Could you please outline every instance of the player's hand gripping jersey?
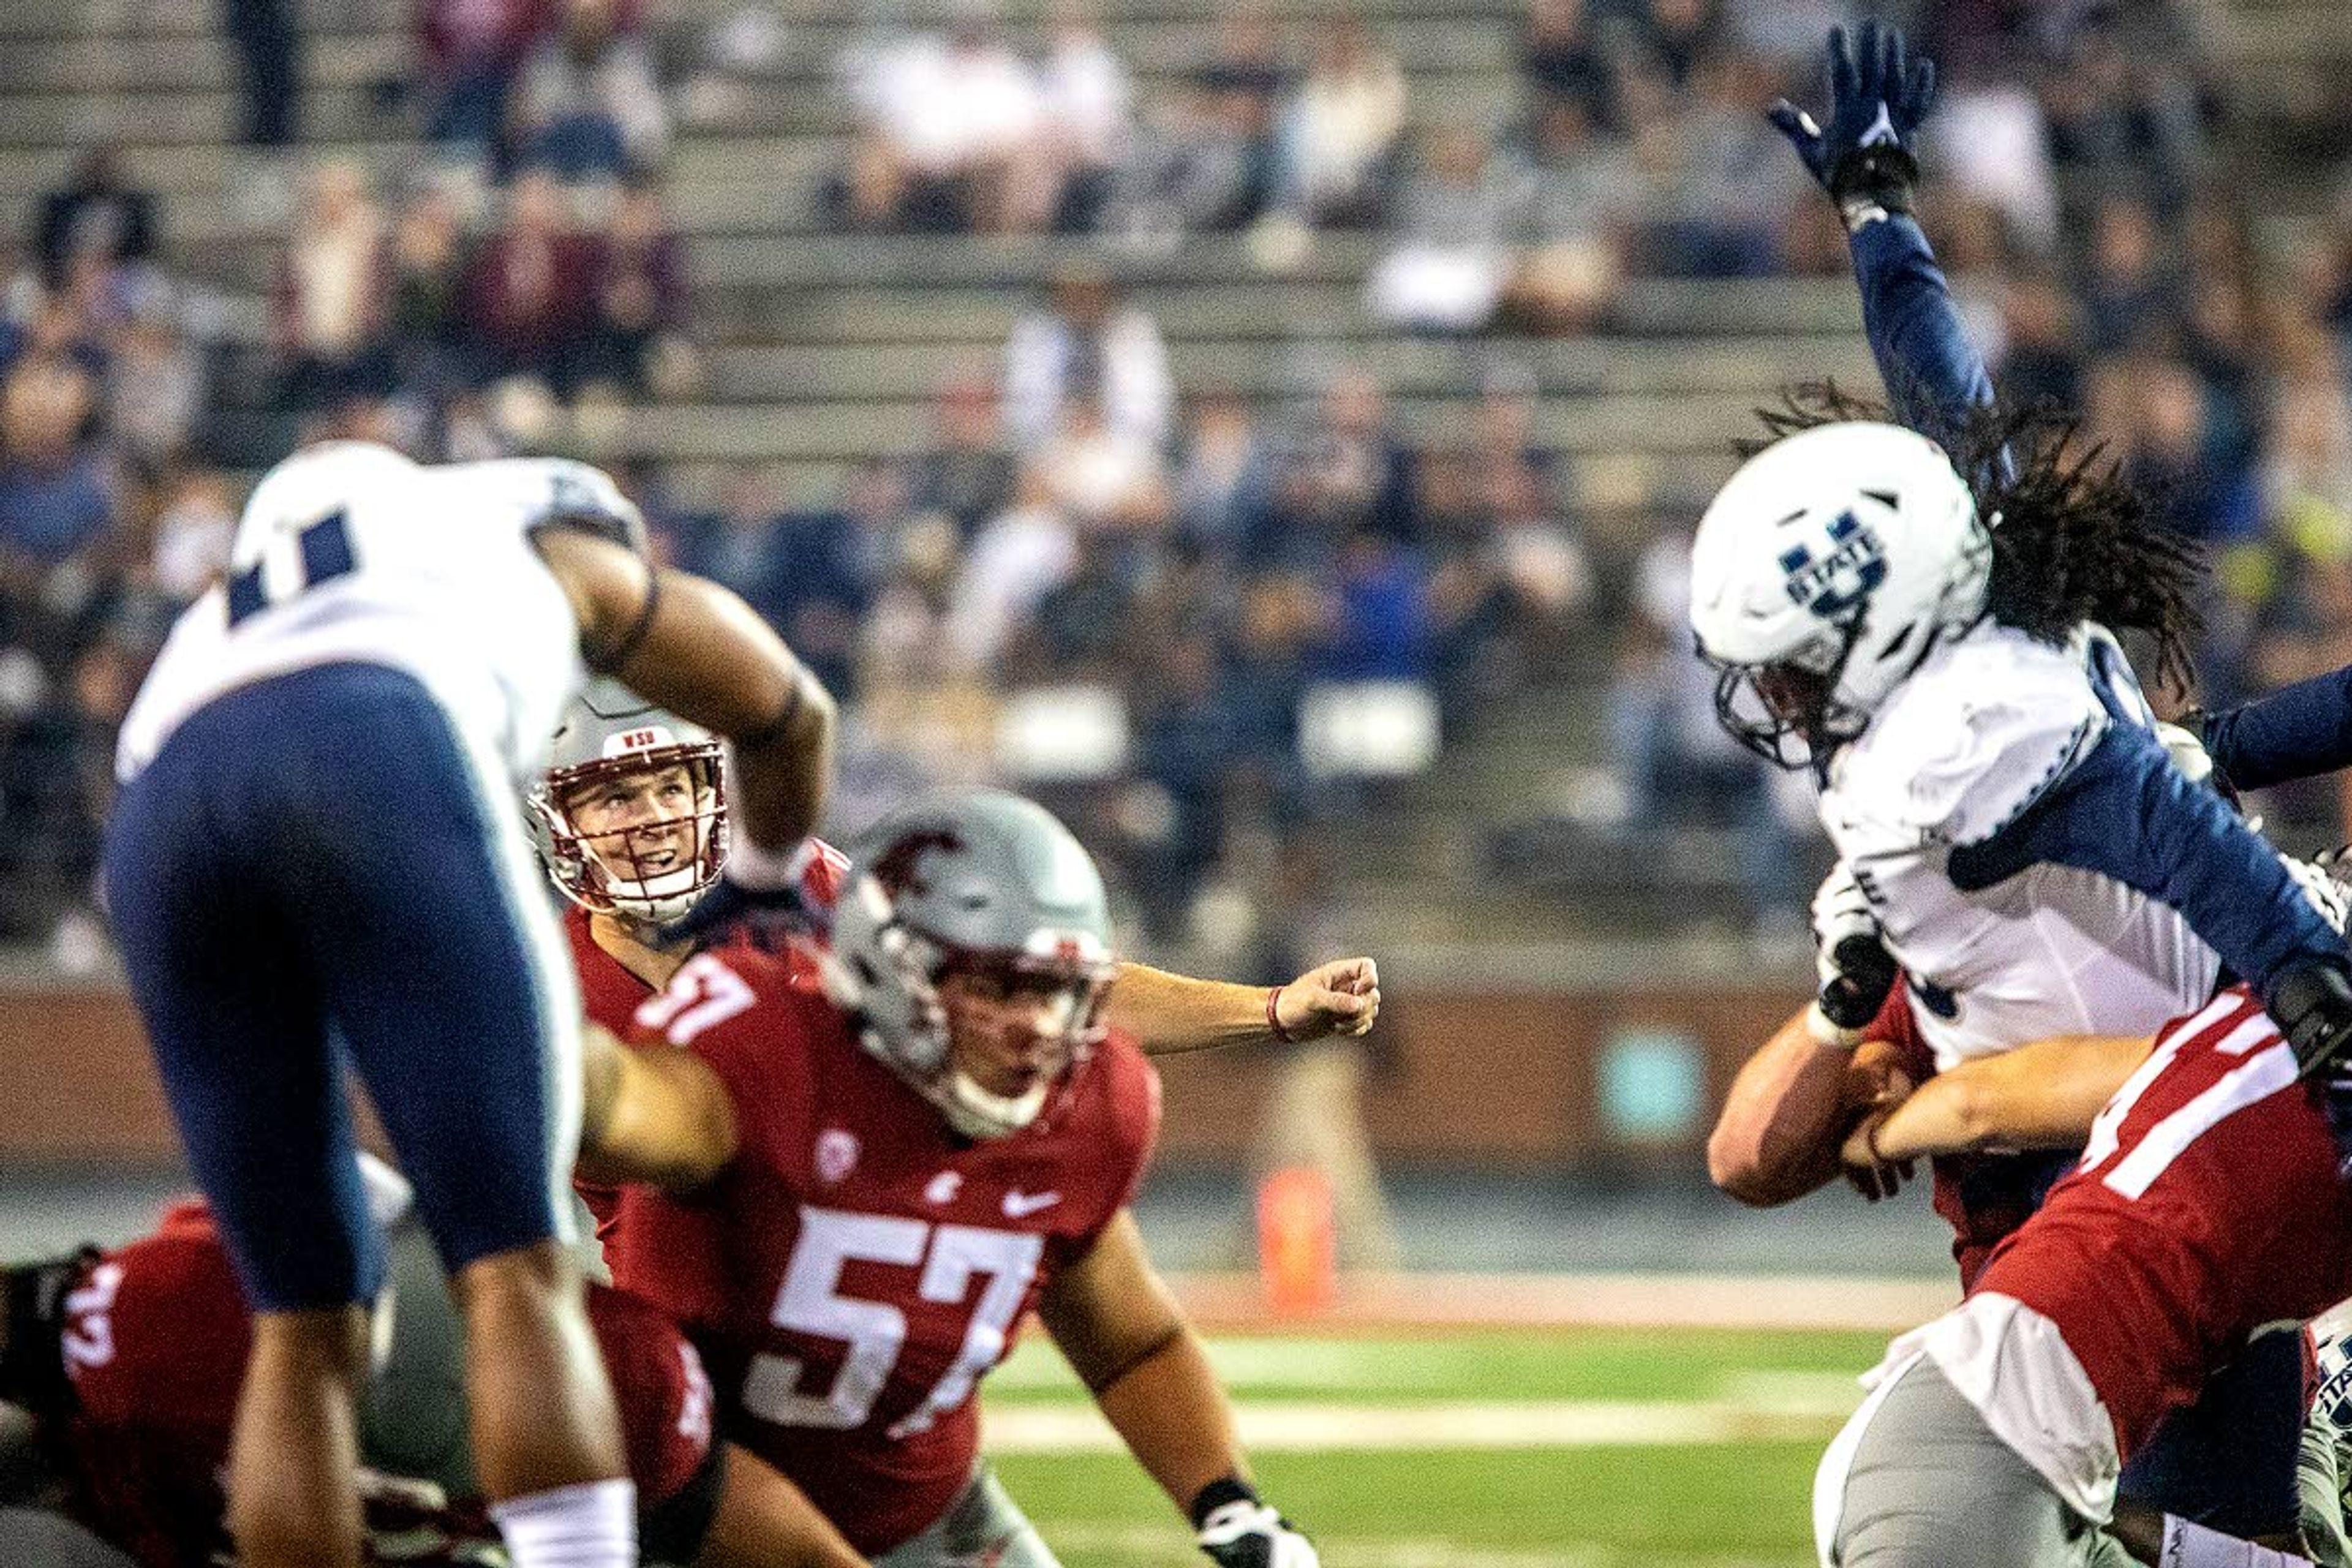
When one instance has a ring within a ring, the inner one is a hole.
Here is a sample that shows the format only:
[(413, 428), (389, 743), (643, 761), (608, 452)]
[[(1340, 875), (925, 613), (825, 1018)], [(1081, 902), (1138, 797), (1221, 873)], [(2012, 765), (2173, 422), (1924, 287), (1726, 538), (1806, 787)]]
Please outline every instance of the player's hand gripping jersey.
[[(228, 1258), (207, 1209), (194, 1200), (173, 1209), (156, 1234), (91, 1261), (69, 1301), (62, 1344), (75, 1406), (63, 1436), (72, 1504), (85, 1524), (150, 1568), (204, 1568), (228, 1560), (220, 1479), (249, 1345), (249, 1321)], [(426, 1323), (448, 1317), (436, 1278), (394, 1298), (373, 1393), (362, 1403), (362, 1489), (371, 1532), (372, 1564), (490, 1563), (498, 1538), (473, 1488), (466, 1454), (467, 1415), (453, 1347)], [(654, 1515), (715, 1481), (710, 1389), (695, 1352), (653, 1308), (618, 1291), (591, 1286), (589, 1317), (619, 1398), (629, 1462), (642, 1505)], [(708, 1519), (708, 1497), (684, 1503), (696, 1519)]]
[(1094, 1049), (1034, 1122), (1006, 1136), (974, 1142), (955, 1136), (930, 1104), (857, 1044), (835, 1007), (797, 983), (790, 964), (766, 954), (735, 952), (698, 956), (639, 1016), (641, 1038), (696, 1052), (724, 1082), (740, 1122), (741, 1147), (729, 1169), (695, 1201), (628, 1187), (607, 1251), (618, 1284), (657, 1303), (696, 1341), (712, 1372), (722, 1435), (768, 1459), (797, 1484), (860, 1551), (877, 1552), (911, 1538), (935, 1521), (967, 1486), (979, 1447), (975, 1384), (1007, 1352), (1016, 1326), (1055, 1269), (1083, 1256), (1131, 1196), (1151, 1150), (1159, 1116), (1158, 1078), (1133, 1042), (1114, 1032)]
[(617, 537), (634, 528), (635, 510), (597, 470), (578, 463), (527, 458), (425, 468), (379, 445), (346, 442), (322, 445), (278, 465), (254, 492), (238, 524), (225, 580), (198, 599), (177, 622), (121, 733), (117, 771), (126, 781), (141, 772), (184, 718), (224, 692), (277, 674), (348, 661), (387, 666), (419, 679), (482, 756), (494, 759), (518, 784), (534, 772), (565, 705), (584, 680), (573, 609), (532, 546), (532, 534), (554, 517), (600, 521)]

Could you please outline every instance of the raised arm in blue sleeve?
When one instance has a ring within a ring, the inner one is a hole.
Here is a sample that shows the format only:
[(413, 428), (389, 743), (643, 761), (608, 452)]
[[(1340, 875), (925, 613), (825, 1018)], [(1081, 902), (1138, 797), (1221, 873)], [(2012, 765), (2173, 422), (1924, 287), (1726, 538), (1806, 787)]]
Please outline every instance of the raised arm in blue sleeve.
[(2240, 789), (2254, 789), (2352, 767), (2352, 666), (2294, 684), (2229, 711), (2207, 716), (2200, 736), (2221, 775)]
[(2152, 733), (2135, 725), (2114, 724), (2080, 763), (2020, 817), (1983, 843), (1954, 848), (1948, 866), (1951, 879), (1962, 891), (1982, 890), (2043, 861), (2065, 865), (2108, 876), (2179, 910), (2195, 931), (2267, 1003), (2282, 971), (2314, 959), (2342, 968), (2348, 963), (2345, 942), (2289, 873), (2275, 848), (2248, 826), (2216, 793), (2188, 782)]
[(1968, 339), (1944, 277), (1918, 225), (1908, 215), (1891, 213), (1864, 223), (1850, 237), (1850, 248), (1863, 306), (1865, 331), (1894, 414), (1901, 424), (1949, 447), (1959, 434), (1969, 410), (1992, 401), (1993, 384), (1981, 357)]

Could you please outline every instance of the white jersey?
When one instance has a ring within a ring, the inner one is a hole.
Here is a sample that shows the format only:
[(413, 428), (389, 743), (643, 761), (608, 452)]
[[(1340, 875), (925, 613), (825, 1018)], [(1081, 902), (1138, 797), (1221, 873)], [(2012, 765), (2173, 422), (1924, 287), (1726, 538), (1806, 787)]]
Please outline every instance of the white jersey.
[(604, 474), (577, 463), (528, 458), (426, 468), (370, 443), (331, 443), (299, 453), (275, 468), (255, 489), (237, 528), (226, 576), (180, 617), (127, 717), (118, 743), (117, 774), (127, 783), (147, 766), (182, 721), (227, 691), (299, 668), (346, 661), (387, 666), (413, 675), (432, 693), (478, 754), (497, 760), (520, 784), (536, 774), (563, 710), (585, 680), (574, 612), (530, 540), (552, 512), (590, 510), (633, 516)]
[(1820, 808), (1826, 831), (1870, 899), (1889, 949), (1912, 981), (1914, 1016), (1940, 1068), (2053, 1036), (2147, 1034), (2206, 1002), (2220, 967), (2214, 953), (2171, 908), (2099, 873), (2044, 863), (1973, 894), (1954, 886), (1947, 868), (1952, 848), (1983, 843), (2021, 816), (2087, 755), (2114, 722), (2154, 722), (2126, 661), (2106, 634), (2085, 629), (2061, 649), (1988, 621), (1933, 652), (1833, 761)]

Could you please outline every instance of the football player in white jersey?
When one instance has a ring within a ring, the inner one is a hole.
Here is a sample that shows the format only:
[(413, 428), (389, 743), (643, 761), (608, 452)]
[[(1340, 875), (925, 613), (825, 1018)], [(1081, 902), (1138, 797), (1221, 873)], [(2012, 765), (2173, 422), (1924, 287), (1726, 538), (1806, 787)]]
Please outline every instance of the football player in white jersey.
[(2352, 1031), (2352, 957), (2283, 860), (2217, 796), (2174, 768), (2130, 666), (2106, 627), (2150, 634), (2169, 673), (2185, 672), (2197, 563), (2116, 476), (2070, 454), (2036, 416), (1990, 413), (1990, 386), (1909, 210), (1916, 164), (1906, 142), (1933, 99), (1933, 67), (1907, 56), (1899, 35), (1864, 26), (1859, 51), (1832, 36), (1832, 114), (1826, 130), (1785, 103), (1773, 115), (1832, 196), (1849, 230), (1871, 341), (1903, 426), (1853, 417), (1846, 407), (1765, 447), (1742, 467), (1706, 510), (1694, 544), (1692, 624), (1700, 653), (1719, 670), (1718, 711), (1731, 734), (1783, 765), (1811, 767), (1822, 783), (1821, 817), (1866, 912), (1824, 930), (1823, 1027), (1833, 1035), (1868, 1021), (1888, 979), (1883, 962), (1847, 975), (1837, 961), (1879, 935), (1909, 980), (1926, 1039), (1944, 1064), (2051, 1034), (2140, 1032), (2203, 1003), (2222, 963), (2253, 987), (2307, 1062), (2332, 1053)]
[(565, 705), (593, 671), (613, 674), (731, 741), (739, 837), (727, 878), (753, 889), (778, 881), (818, 815), (830, 769), (834, 709), (823, 689), (740, 602), (710, 584), (647, 563), (636, 513), (603, 474), (577, 463), (523, 460), (425, 469), (383, 447), (344, 441), (301, 451), (262, 479), (240, 520), (226, 578), (184, 614), (124, 724), (106, 889), (129, 974), (194, 1172), (218, 1218), (257, 1320), (229, 1471), (232, 1530), (252, 1568), (353, 1568), (360, 1562), (351, 1400), (367, 1361), (364, 1313), (384, 1264), (355, 1178), (345, 1064), (363, 1081), (408, 1175), (467, 1323), (473, 1444), (484, 1488), (517, 1568), (630, 1568), (635, 1517), (614, 1413), (558, 1221), (580, 1124), (580, 1003), (560, 932), (541, 895), (516, 805)]

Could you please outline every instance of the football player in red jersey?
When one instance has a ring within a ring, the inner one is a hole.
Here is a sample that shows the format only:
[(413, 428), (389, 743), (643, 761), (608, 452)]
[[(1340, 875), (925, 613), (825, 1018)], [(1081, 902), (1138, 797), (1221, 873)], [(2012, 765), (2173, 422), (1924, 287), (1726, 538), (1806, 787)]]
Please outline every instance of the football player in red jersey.
[(1200, 1544), (1225, 1568), (1313, 1568), (1314, 1549), (1253, 1491), (1226, 1399), (1191, 1327), (1150, 1263), (1129, 1205), (1155, 1139), (1157, 1077), (1131, 1037), (1097, 1019), (1114, 971), (1105, 894), (1092, 862), (1065, 827), (1034, 804), (995, 792), (966, 790), (899, 810), (866, 835), (847, 874), (818, 994), (776, 957), (738, 950), (692, 957), (639, 1016), (640, 1035), (677, 1048), (630, 1051), (604, 1037), (592, 1048), (592, 1173), (628, 1185), (607, 1250), (618, 1283), (656, 1302), (687, 1331), (711, 1366), (722, 1432), (794, 1480), (857, 1548), (904, 1568), (978, 1558), (1034, 1568), (1054, 1559), (981, 1462), (975, 1391), (1032, 1307), (1145, 1469), (1193, 1521)]
[[(638, 1008), (667, 985), (696, 948), (665, 934), (716, 882), (729, 855), (726, 783), (719, 744), (713, 737), (609, 680), (600, 680), (574, 703), (553, 741), (551, 766), (526, 796), (526, 815), (551, 879), (571, 904), (565, 922), (589, 1019), (616, 1035), (625, 1035)], [(1105, 1022), (1136, 1037), (1149, 1055), (1218, 1046), (1360, 1036), (1372, 1026), (1380, 1008), (1377, 966), (1366, 956), (1327, 963), (1273, 990), (1177, 975), (1129, 962), (1118, 963), (1105, 1004)], [(820, 917), (835, 908), (846, 862), (834, 847), (812, 837), (790, 865), (801, 905)], [(786, 945), (778, 955), (793, 983), (814, 990), (821, 984), (813, 948)], [(578, 1183), (604, 1240), (616, 1201), (609, 1189)]]
[[(1961, 1308), (1895, 1342), (1862, 1409), (1827, 1453), (1815, 1489), (1815, 1520), (1823, 1563), (1841, 1568), (1894, 1568), (1900, 1564), (2070, 1564), (2095, 1561), (2093, 1529), (2110, 1523), (2139, 1560), (2180, 1568), (2305, 1562), (2146, 1511), (2131, 1517), (2116, 1509), (2116, 1477), (2166, 1421), (2199, 1400), (2212, 1375), (2268, 1333), (2294, 1328), (2352, 1293), (2352, 1197), (2336, 1179), (2327, 1121), (2299, 1083), (2293, 1054), (2256, 1003), (2237, 987), (2147, 1040), (2056, 1040), (1960, 1065), (1872, 1110), (1847, 1140), (1843, 1159), (1864, 1171), (1992, 1145), (2083, 1149), (2033, 1215), (1995, 1247)], [(2342, 1551), (2341, 1521), (2330, 1521), (2331, 1547)]]
[[(201, 1568), (232, 1560), (220, 1480), (251, 1336), (250, 1318), (214, 1219), (199, 1199), (173, 1205), (154, 1233), (122, 1247), (0, 1273), (0, 1397), (36, 1413), (42, 1455), (35, 1468), (54, 1484), (42, 1510), (0, 1513), (0, 1562), (95, 1568)], [(652, 1306), (616, 1289), (589, 1287), (590, 1324), (617, 1391), (646, 1560), (714, 1568), (856, 1568), (861, 1560), (781, 1477), (757, 1459), (713, 1441), (711, 1389), (698, 1353)], [(369, 1167), (370, 1195), (390, 1229), (390, 1281), (374, 1306), (377, 1353), (360, 1404), (359, 1438), (370, 1563), (488, 1566), (503, 1560), (467, 1452), (462, 1331), (424, 1230), (405, 1216), (406, 1184), (379, 1164)]]

